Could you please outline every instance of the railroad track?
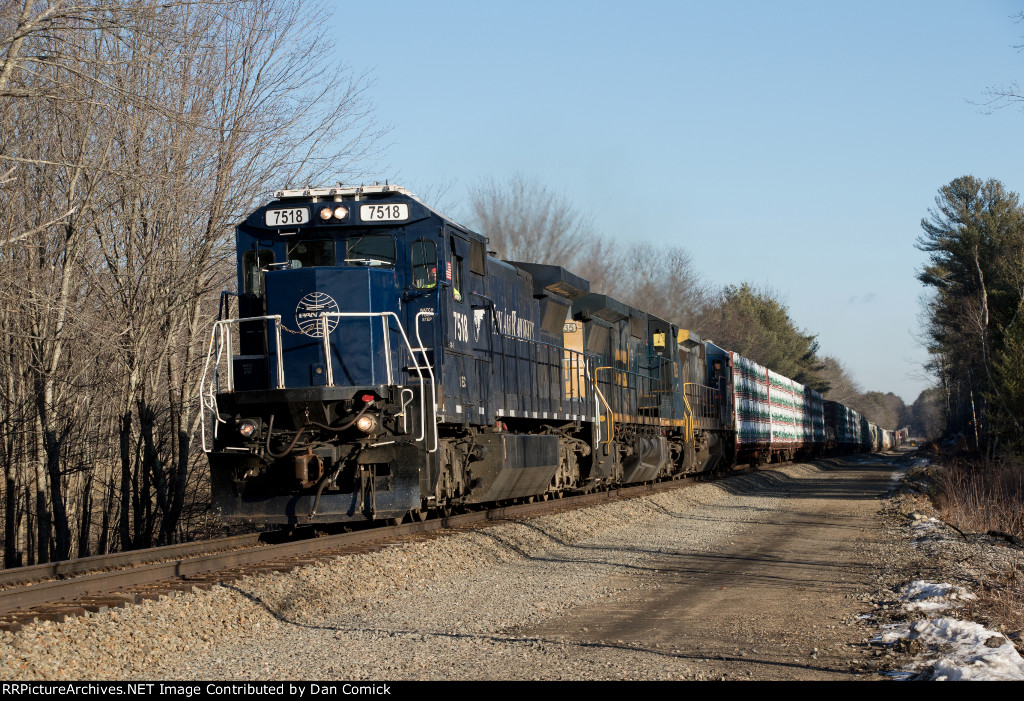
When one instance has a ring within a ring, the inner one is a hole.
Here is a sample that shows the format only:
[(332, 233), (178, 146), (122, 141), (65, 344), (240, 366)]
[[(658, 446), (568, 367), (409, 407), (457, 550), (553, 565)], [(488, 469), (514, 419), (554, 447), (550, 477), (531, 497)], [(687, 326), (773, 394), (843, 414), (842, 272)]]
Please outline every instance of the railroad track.
[[(0, 604), (0, 630), (16, 630), (32, 620), (64, 620), (69, 617), (159, 598), (173, 592), (207, 588), (253, 574), (285, 571), (348, 554), (378, 550), (411, 538), (436, 537), (452, 530), (490, 522), (512, 520), (555, 510), (572, 509), (688, 486), (707, 479), (703, 477), (684, 477), (676, 479), (569, 496), (559, 499), (497, 507), (418, 522), (372, 528), (273, 544), (262, 542), (260, 533), (46, 564), (0, 571)], [(733, 470), (721, 477), (730, 478), (755, 471), (749, 468)]]

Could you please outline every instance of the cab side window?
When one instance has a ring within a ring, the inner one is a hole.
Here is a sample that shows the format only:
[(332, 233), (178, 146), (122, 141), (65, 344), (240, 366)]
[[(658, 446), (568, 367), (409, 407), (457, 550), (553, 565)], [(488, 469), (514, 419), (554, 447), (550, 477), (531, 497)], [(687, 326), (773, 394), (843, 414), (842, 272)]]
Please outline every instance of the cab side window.
[(437, 265), (436, 244), (432, 241), (418, 241), (411, 244), (412, 286), (417, 289), (434, 289), (437, 284)]
[(259, 297), (264, 296), (265, 286), (265, 270), (268, 265), (274, 262), (274, 252), (270, 249), (251, 249), (244, 252), (242, 257), (243, 293)]
[(463, 275), (462, 276), (463, 263), (463, 259), (456, 254), (454, 239), (451, 239), (451, 256), (452, 278), (452, 292), (454, 301), (458, 302), (462, 302), (464, 298)]

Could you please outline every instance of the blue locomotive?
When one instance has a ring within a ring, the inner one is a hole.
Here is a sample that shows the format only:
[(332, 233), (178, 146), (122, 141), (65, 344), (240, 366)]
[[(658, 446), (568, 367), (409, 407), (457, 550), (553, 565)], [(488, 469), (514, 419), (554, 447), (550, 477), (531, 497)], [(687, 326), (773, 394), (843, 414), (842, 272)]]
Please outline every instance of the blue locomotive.
[[(826, 444), (826, 427), (806, 418), (809, 429), (775, 440), (774, 404), (758, 405), (743, 392), (759, 392), (748, 362), (676, 325), (591, 290), (587, 281), (558, 266), (497, 260), (487, 249), (487, 239), (427, 207), (401, 187), (376, 185), (281, 191), (237, 227), (238, 292), (222, 295), (222, 314), (214, 326), (201, 390), (214, 506), (223, 521), (280, 524), (416, 518), (460, 506), (553, 496), (730, 467), (740, 457), (758, 463)], [(237, 316), (228, 314), (230, 298), (237, 298)], [(787, 426), (804, 420), (777, 416)]]

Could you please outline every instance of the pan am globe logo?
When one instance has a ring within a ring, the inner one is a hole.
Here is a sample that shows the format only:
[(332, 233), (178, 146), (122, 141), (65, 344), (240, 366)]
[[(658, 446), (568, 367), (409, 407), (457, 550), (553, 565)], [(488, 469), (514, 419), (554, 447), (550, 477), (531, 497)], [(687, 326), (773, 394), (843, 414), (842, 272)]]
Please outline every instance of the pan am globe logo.
[[(331, 296), (317, 291), (305, 295), (298, 303), (295, 314), (297, 324), (302, 333), (312, 337), (321, 338), (323, 334), (323, 327), (322, 316), (326, 313), (336, 313), (340, 311), (338, 304)], [(328, 333), (332, 332), (338, 324), (338, 317), (329, 317), (327, 323)]]

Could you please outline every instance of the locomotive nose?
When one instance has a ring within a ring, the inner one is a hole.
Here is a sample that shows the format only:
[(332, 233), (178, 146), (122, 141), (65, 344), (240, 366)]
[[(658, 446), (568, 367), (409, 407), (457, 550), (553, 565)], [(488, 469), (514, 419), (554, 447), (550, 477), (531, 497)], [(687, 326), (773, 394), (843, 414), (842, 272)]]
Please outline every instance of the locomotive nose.
[(282, 325), (286, 331), (281, 338), (285, 385), (290, 388), (309, 387), (371, 387), (391, 384), (388, 371), (399, 365), (396, 350), (402, 346), (402, 339), (382, 322), (381, 313), (399, 313), (397, 287), (394, 269), (366, 266), (328, 267), (324, 266), (273, 271), (267, 273), (268, 314), (281, 316)]

